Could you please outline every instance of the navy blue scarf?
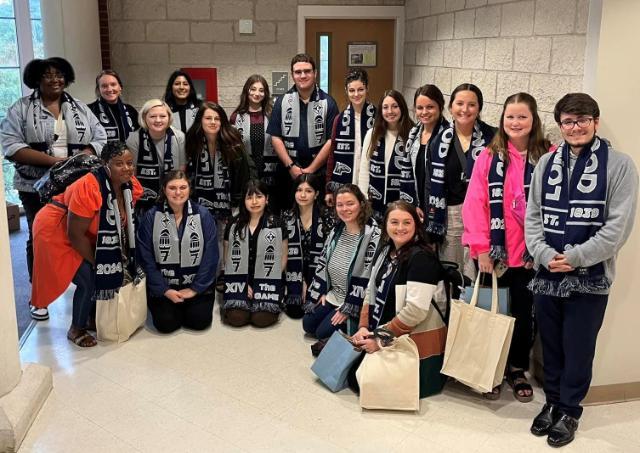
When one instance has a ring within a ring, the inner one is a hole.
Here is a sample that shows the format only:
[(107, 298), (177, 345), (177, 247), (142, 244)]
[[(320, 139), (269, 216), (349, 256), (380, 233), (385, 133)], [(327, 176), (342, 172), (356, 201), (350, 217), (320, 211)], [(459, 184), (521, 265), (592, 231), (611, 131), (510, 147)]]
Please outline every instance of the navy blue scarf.
[(141, 201), (155, 201), (160, 191), (161, 180), (162, 176), (173, 169), (172, 146), (172, 141), (174, 134), (170, 126), (166, 131), (165, 136), (164, 157), (163, 168), (160, 167), (157, 151), (154, 141), (150, 136), (147, 130), (140, 128), (138, 132), (139, 136), (139, 144), (138, 157), (136, 165), (136, 176), (140, 182), (144, 189)]
[(415, 184), (413, 180), (413, 170), (410, 158), (406, 150), (402, 138), (398, 136), (394, 144), (393, 153), (387, 167), (385, 164), (385, 138), (381, 137), (371, 155), (369, 170), (370, 175), (369, 198), (377, 221), (382, 220), (388, 203), (402, 199), (412, 204), (416, 204)]
[[(358, 173), (359, 169), (354, 168), (355, 152), (355, 120), (355, 112), (351, 103), (349, 107), (338, 116), (336, 126), (334, 156), (335, 161), (333, 171), (330, 177), (331, 179), (327, 185), (327, 189), (333, 192), (337, 191), (342, 185), (353, 182), (353, 175)], [(367, 102), (364, 104), (360, 119), (360, 144), (361, 146), (367, 131), (373, 127), (376, 111), (376, 107)]]
[[(293, 210), (284, 213), (283, 216), (288, 228), (288, 254), (286, 275), (287, 295), (285, 301), (285, 305), (302, 305), (302, 294), (304, 277), (303, 272), (304, 268), (302, 242), (302, 226), (298, 214)], [(316, 266), (321, 254), (324, 245), (325, 231), (326, 225), (318, 207), (314, 207), (312, 216), (311, 233), (311, 238), (310, 263), (308, 263), (311, 275), (315, 275)]]
[(214, 215), (217, 220), (225, 220), (231, 216), (231, 179), (229, 169), (225, 162), (219, 147), (217, 148), (213, 160), (211, 156), (206, 139), (204, 138), (202, 148), (196, 160), (192, 160), (189, 164), (189, 172), (193, 177), (193, 196), (199, 204), (208, 209)]
[(101, 97), (94, 103), (98, 107), (92, 109), (95, 114), (107, 133), (107, 140), (110, 142), (125, 141), (129, 135), (134, 129), (134, 123), (127, 105), (122, 102), (120, 98), (117, 99), (117, 106), (123, 130), (123, 137), (120, 137), (117, 119), (114, 116), (106, 101)]
[[(455, 124), (436, 136), (431, 151), (431, 160), (432, 164), (431, 175), (431, 191), (429, 200), (427, 232), (442, 236), (446, 234), (447, 197), (446, 176), (446, 161), (455, 137)], [(472, 173), (475, 162), (482, 151), (491, 141), (495, 133), (495, 129), (478, 119), (474, 125), (471, 141), (470, 148), (466, 153), (466, 169), (460, 179), (468, 182)]]
[(180, 225), (176, 224), (174, 213), (166, 202), (155, 213), (153, 225), (153, 240), (155, 260), (159, 270), (171, 288), (180, 289), (190, 287), (196, 277), (204, 252), (204, 238), (199, 211), (194, 212), (192, 202), (188, 200), (184, 208), (184, 229), (181, 239), (179, 233)]
[[(490, 217), (490, 249), (489, 256), (495, 260), (501, 260), (506, 262), (507, 256), (505, 241), (504, 200), (504, 181), (507, 169), (505, 162), (501, 153), (494, 153), (491, 163), (488, 175), (488, 182)], [(524, 180), (525, 200), (528, 200), (528, 194), (534, 167), (534, 165), (527, 159), (524, 171)], [(524, 261), (531, 261), (532, 258), (525, 249)]]
[(368, 314), (368, 326), (369, 330), (373, 330), (379, 326), (392, 284), (395, 280), (395, 276), (398, 269), (398, 259), (393, 259), (389, 256), (390, 246), (385, 246), (378, 255), (372, 270), (371, 277), (375, 283), (374, 287), (369, 290), (370, 302), (369, 300), (370, 308)]
[[(595, 235), (605, 222), (607, 183), (608, 144), (596, 136), (593, 142), (583, 148), (578, 156), (569, 180), (570, 146), (564, 142), (549, 160), (543, 173), (542, 188), (542, 211), (545, 242), (560, 253), (585, 242)], [(567, 273), (552, 273), (542, 266), (529, 286), (533, 293), (562, 297), (569, 297), (572, 292), (589, 293), (605, 290), (611, 286), (605, 275), (604, 264), (600, 262), (592, 266), (579, 268)]]
[[(106, 167), (101, 167), (93, 172), (99, 184), (102, 198), (95, 254), (95, 291), (94, 295), (97, 300), (108, 300), (113, 299), (123, 284), (126, 269), (131, 276), (135, 276), (135, 244), (132, 191), (131, 183), (122, 186), (127, 223), (127, 232), (122, 232), (123, 227), (116, 197), (112, 189), (110, 180)], [(125, 243), (128, 250), (127, 268), (123, 269), (123, 249)]]

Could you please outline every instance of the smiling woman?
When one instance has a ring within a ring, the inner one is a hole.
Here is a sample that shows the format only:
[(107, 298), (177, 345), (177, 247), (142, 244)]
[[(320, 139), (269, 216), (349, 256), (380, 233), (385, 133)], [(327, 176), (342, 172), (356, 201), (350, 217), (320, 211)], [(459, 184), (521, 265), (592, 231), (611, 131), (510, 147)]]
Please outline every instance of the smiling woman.
[[(32, 302), (35, 307), (45, 308), (61, 295), (72, 281), (76, 286), (73, 301), (72, 322), (67, 334), (68, 339), (80, 347), (95, 347), (96, 339), (86, 331), (95, 323), (89, 319), (96, 299), (105, 300), (112, 299), (125, 281), (130, 281), (135, 272), (135, 240), (133, 236), (132, 219), (133, 205), (142, 195), (142, 187), (133, 175), (134, 161), (130, 151), (123, 143), (110, 143), (103, 148), (101, 156), (104, 166), (82, 177), (57, 196), (39, 212), (34, 221), (34, 269), (32, 287)], [(109, 269), (108, 273), (101, 273), (100, 269)]]
[[(367, 132), (363, 144), (359, 170), (358, 185), (363, 193), (367, 194), (373, 209), (374, 217), (379, 221), (383, 218), (387, 203), (403, 199), (415, 202), (415, 185), (413, 181), (412, 170), (405, 145), (413, 125), (409, 116), (408, 108), (405, 100), (401, 93), (395, 90), (388, 90), (380, 100), (377, 111), (382, 114), (377, 115), (372, 129)], [(401, 178), (403, 172), (408, 172), (412, 175), (406, 178)], [(400, 180), (401, 184), (391, 184)]]
[(104, 70), (97, 74), (95, 92), (99, 99), (88, 105), (106, 130), (108, 141), (126, 141), (130, 133), (139, 129), (138, 117), (138, 113), (131, 105), (123, 103), (121, 99), (121, 95), (123, 91), (123, 84), (119, 74), (112, 70)]
[(170, 333), (182, 327), (193, 330), (204, 330), (211, 325), (215, 293), (213, 287), (218, 260), (217, 231), (214, 219), (207, 209), (190, 200), (190, 180), (181, 169), (168, 172), (163, 181), (161, 195), (158, 203), (147, 212), (138, 229), (137, 238), (137, 250), (140, 263), (147, 276), (147, 299), (155, 328), (162, 333)]
[[(32, 235), (32, 226), (36, 214), (43, 206), (33, 186), (55, 163), (80, 152), (91, 153), (99, 153), (106, 142), (106, 133), (86, 104), (72, 97), (64, 89), (76, 80), (73, 68), (67, 60), (57, 57), (52, 57), (46, 60), (38, 59), (33, 60), (26, 65), (23, 76), (23, 80), (26, 86), (33, 89), (33, 93), (18, 100), (9, 108), (0, 126), (0, 146), (5, 157), (14, 164), (16, 171), (12, 185), (17, 190), (25, 212), (30, 235), (26, 245), (28, 269), (31, 277), (33, 266)], [(49, 318), (46, 309), (32, 310), (32, 318), (41, 320)]]
[(144, 189), (144, 193), (137, 207), (138, 213), (143, 213), (154, 204), (160, 193), (160, 182), (166, 173), (175, 169), (185, 170), (186, 166), (185, 143), (185, 137), (183, 133), (171, 126), (172, 113), (168, 105), (159, 99), (151, 99), (144, 104), (139, 115), (140, 129), (135, 133), (130, 134), (126, 142), (133, 155), (136, 166), (136, 173)]

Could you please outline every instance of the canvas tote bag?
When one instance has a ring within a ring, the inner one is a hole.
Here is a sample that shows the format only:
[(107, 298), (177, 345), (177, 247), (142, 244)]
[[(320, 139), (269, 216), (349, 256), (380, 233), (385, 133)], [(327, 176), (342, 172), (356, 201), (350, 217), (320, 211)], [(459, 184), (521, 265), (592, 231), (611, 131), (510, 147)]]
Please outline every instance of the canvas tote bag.
[(412, 339), (407, 334), (400, 337), (395, 338), (390, 346), (383, 347), (375, 353), (366, 354), (356, 373), (356, 377), (360, 388), (360, 404), (363, 409), (378, 409), (412, 411), (419, 411), (419, 357), (417, 347)]
[(492, 296), (491, 311), (477, 307), (480, 278), (480, 274), (476, 280), (474, 291), (469, 304), (459, 300), (452, 300), (442, 373), (452, 377), (468, 386), (481, 392), (490, 392), (496, 386), (502, 382), (513, 332), (515, 319), (509, 316), (498, 313), (498, 301), (497, 278), (494, 272), (492, 278)]
[(130, 282), (123, 286), (113, 299), (96, 301), (96, 318), (97, 338), (101, 341), (116, 341), (119, 343), (128, 340), (133, 333), (144, 324), (147, 316), (146, 285), (146, 277), (138, 281)]

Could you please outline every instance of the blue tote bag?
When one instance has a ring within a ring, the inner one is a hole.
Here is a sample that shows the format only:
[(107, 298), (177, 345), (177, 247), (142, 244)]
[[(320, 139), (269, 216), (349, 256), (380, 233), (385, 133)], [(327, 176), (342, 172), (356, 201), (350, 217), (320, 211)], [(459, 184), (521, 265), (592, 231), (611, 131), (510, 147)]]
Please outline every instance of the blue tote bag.
[[(479, 272), (474, 286), (468, 286), (464, 288), (464, 292), (462, 293), (460, 298), (469, 304), (476, 290), (478, 293), (478, 297), (477, 306), (490, 312), (492, 303), (492, 288), (480, 286), (480, 279), (481, 273)], [(497, 288), (498, 298), (498, 313), (509, 315), (510, 311), (509, 288)], [(496, 276), (494, 271), (494, 273), (494, 279)]]
[(355, 349), (353, 345), (345, 334), (340, 331), (335, 331), (332, 335), (312, 366), (311, 369), (323, 383), (333, 392), (337, 392), (347, 387), (347, 375), (352, 365), (355, 361), (363, 352)]

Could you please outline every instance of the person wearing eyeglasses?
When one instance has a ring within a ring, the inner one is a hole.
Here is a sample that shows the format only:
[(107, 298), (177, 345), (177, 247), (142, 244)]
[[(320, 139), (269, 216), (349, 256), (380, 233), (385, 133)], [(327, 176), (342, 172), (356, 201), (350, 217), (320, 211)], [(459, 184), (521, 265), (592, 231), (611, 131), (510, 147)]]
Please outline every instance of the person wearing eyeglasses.
[[(296, 54), (291, 61), (291, 72), (295, 85), (284, 95), (278, 98), (275, 102), (267, 132), (272, 138), (272, 144), (282, 166), (276, 178), (279, 193), (275, 194), (285, 206), (291, 204), (293, 181), (303, 173), (313, 173), (324, 177), (325, 164), (331, 148), (331, 135), (333, 122), (339, 113), (336, 102), (330, 95), (319, 88), (316, 83), (317, 74), (315, 60), (309, 54)], [(324, 193), (320, 193), (320, 198), (324, 199)]]
[[(0, 146), (6, 159), (13, 162), (16, 170), (13, 184), (18, 193), (26, 215), (29, 235), (26, 245), (27, 262), (30, 280), (33, 272), (33, 242), (32, 227), (36, 214), (44, 206), (34, 185), (54, 164), (80, 152), (99, 155), (103, 147), (107, 142), (107, 135), (104, 128), (86, 104), (67, 93), (66, 88), (75, 81), (75, 73), (71, 63), (57, 56), (46, 59), (34, 59), (27, 64), (23, 73), (23, 83), (34, 91), (30, 94), (16, 101), (7, 111), (5, 117), (0, 125)], [(45, 320), (49, 318), (47, 309), (31, 307), (31, 318), (38, 320)]]
[(610, 288), (614, 280), (616, 255), (629, 237), (634, 222), (638, 191), (638, 174), (632, 158), (613, 149), (610, 143), (597, 135), (600, 112), (596, 101), (585, 93), (569, 93), (559, 100), (554, 109), (554, 117), (565, 140), (556, 151), (542, 156), (533, 174), (525, 222), (526, 247), (534, 258), (537, 272), (529, 287), (534, 295), (534, 303), (543, 351), (545, 405), (533, 421), (530, 431), (537, 436), (547, 435), (547, 443), (559, 448), (573, 441), (582, 411), (581, 402), (589, 390), (597, 336), (603, 321)]

